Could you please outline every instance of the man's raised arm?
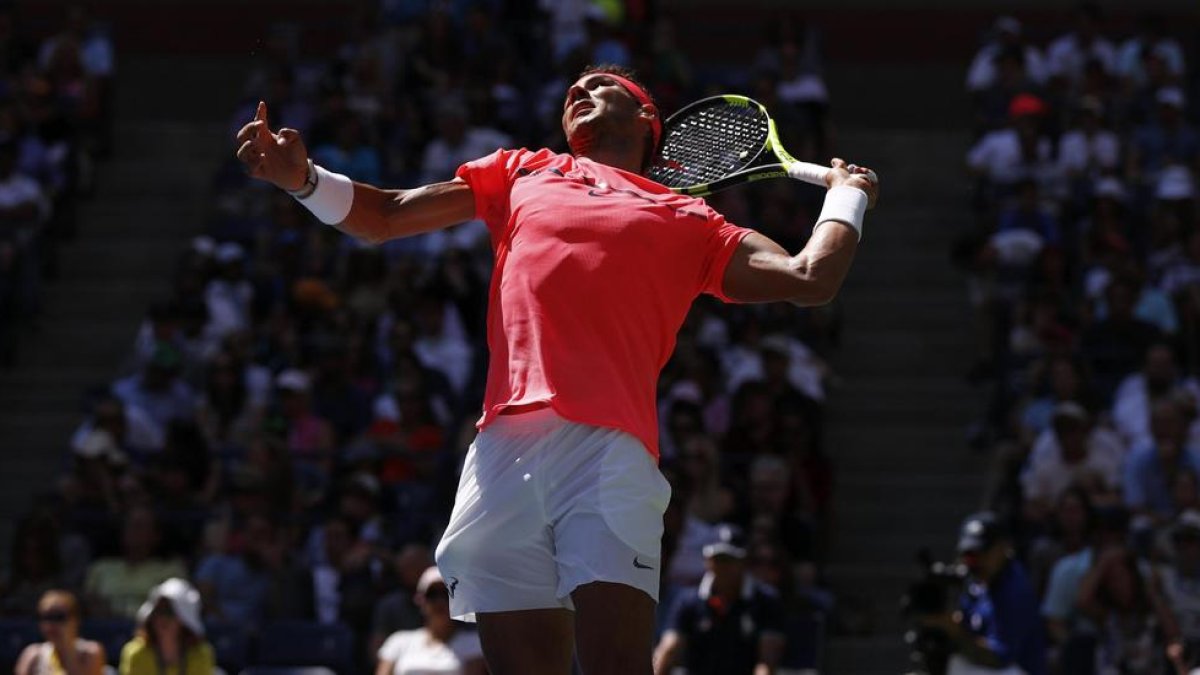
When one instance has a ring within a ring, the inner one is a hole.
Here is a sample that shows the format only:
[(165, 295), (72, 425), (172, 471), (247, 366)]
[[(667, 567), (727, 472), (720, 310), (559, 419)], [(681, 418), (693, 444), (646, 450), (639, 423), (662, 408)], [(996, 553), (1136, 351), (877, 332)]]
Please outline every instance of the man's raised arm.
[(323, 222), (361, 240), (373, 243), (438, 230), (474, 218), (474, 195), (469, 185), (458, 179), (405, 190), (386, 190), (366, 184), (353, 182), (345, 176), (327, 171), (311, 162), (299, 132), (285, 128), (274, 134), (268, 127), (266, 103), (260, 102), (254, 119), (239, 131), (237, 156), (251, 176), (271, 183), (291, 194)]
[(762, 234), (752, 233), (744, 238), (728, 264), (722, 282), (724, 295), (741, 302), (788, 301), (798, 305), (820, 305), (830, 302), (840, 288), (849, 270), (860, 236), (862, 214), (869, 206), (873, 206), (878, 194), (878, 185), (868, 177), (868, 170), (856, 168), (859, 173), (851, 173), (841, 159), (834, 159), (825, 207), (805, 249), (792, 256), (777, 243)]

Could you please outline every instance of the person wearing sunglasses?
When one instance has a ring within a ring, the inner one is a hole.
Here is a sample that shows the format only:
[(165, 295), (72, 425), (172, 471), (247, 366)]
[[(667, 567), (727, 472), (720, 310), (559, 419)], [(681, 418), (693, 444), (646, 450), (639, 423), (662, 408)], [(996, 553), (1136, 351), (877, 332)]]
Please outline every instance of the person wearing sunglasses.
[(79, 638), (80, 619), (78, 601), (72, 593), (61, 590), (50, 590), (43, 594), (37, 606), (37, 618), (40, 631), (46, 642), (28, 645), (21, 654), (14, 669), (14, 675), (98, 675), (102, 673), (106, 658), (103, 646), (96, 642)]
[(137, 627), (134, 637), (123, 647), (118, 670), (120, 675), (213, 675), (216, 667), (214, 650), (206, 640), (200, 609), (200, 593), (188, 582), (179, 578), (171, 578), (153, 588), (137, 613)]
[(430, 566), (420, 577), (413, 597), (424, 619), (424, 625), (416, 630), (399, 631), (391, 635), (378, 651), (378, 662), (375, 675), (485, 675), (486, 669), (479, 637), (476, 632), (452, 620), (450, 614), (449, 600), (457, 583), (453, 577), (448, 585), (435, 566)]

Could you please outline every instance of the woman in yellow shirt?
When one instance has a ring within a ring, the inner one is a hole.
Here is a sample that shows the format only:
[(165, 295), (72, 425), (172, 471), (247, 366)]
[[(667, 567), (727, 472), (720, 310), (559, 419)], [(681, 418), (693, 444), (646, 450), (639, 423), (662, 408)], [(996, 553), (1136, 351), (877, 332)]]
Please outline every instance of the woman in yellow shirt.
[(184, 579), (172, 578), (155, 587), (137, 613), (138, 626), (135, 636), (122, 650), (119, 667), (119, 675), (213, 675), (216, 667), (213, 649), (204, 637), (204, 627), (200, 617), (200, 599), (198, 591)]

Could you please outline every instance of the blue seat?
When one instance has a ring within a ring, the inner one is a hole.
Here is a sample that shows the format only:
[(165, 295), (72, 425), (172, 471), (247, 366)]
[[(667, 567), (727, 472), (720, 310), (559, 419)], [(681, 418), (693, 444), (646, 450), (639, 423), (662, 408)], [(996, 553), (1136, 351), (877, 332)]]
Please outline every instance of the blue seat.
[(250, 663), (251, 643), (251, 637), (248, 631), (244, 628), (235, 624), (216, 622), (208, 622), (205, 627), (207, 640), (213, 648), (217, 664), (228, 673), (239, 673)]
[(323, 666), (343, 675), (347, 675), (353, 670), (354, 656), (354, 635), (350, 628), (340, 623), (327, 625), (312, 621), (292, 620), (279, 620), (267, 624), (260, 633), (255, 657), (253, 663), (257, 666)]
[(36, 622), (32, 619), (0, 619), (0, 672), (11, 673), (23, 649), (28, 645), (43, 640)]
[(87, 619), (82, 622), (80, 628), (80, 637), (98, 642), (103, 646), (108, 664), (118, 665), (122, 648), (133, 636), (135, 626), (133, 621), (125, 618), (107, 618), (103, 619)]
[(804, 669), (819, 670), (824, 640), (824, 619), (820, 614), (812, 613), (789, 615), (785, 621), (786, 644), (785, 653), (781, 661), (781, 666), (792, 669), (806, 670)]

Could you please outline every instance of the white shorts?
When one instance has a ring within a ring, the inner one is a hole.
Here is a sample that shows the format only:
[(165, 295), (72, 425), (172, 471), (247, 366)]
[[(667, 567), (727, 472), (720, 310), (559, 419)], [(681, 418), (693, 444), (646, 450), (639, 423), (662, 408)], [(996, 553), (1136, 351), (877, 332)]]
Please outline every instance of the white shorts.
[(450, 612), (455, 619), (474, 622), (476, 613), (551, 608), (574, 608), (569, 594), (578, 586), (595, 581), (620, 583), (642, 590), (657, 602), (661, 562), (662, 518), (670, 497), (670, 487), (642, 443), (626, 432), (569, 422), (548, 408), (518, 415), (500, 416), (476, 437), (467, 454), (449, 524), (436, 551), (436, 560), (450, 592)]

